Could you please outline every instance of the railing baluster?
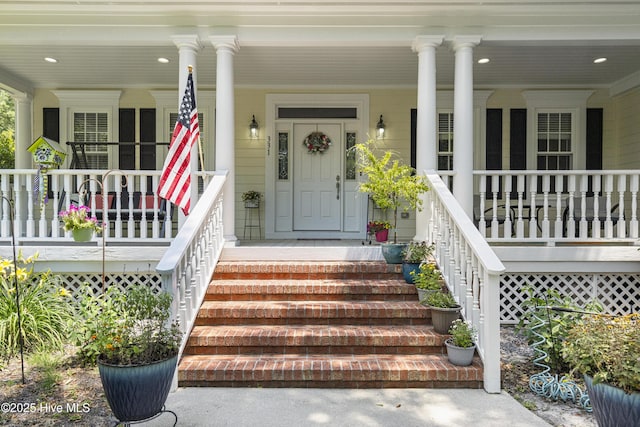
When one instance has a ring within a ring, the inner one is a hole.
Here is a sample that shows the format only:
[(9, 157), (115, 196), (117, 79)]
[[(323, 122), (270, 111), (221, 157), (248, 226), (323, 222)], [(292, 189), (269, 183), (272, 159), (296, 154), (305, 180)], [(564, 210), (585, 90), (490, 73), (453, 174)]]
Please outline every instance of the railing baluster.
[(640, 174), (630, 176), (631, 207), (630, 219), (629, 224), (629, 237), (636, 239), (639, 237), (638, 222), (638, 194), (640, 183)]
[(604, 178), (605, 204), (606, 208), (605, 227), (605, 233), (604, 237), (609, 239), (613, 237), (613, 225), (611, 217), (612, 202), (613, 184), (613, 175), (607, 174)]
[[(618, 175), (618, 184), (617, 184), (619, 196), (618, 206), (617, 233), (617, 238), (626, 238), (626, 226), (625, 218), (624, 214), (625, 210), (624, 196), (626, 191), (626, 175)], [(607, 212), (611, 216), (611, 212)]]

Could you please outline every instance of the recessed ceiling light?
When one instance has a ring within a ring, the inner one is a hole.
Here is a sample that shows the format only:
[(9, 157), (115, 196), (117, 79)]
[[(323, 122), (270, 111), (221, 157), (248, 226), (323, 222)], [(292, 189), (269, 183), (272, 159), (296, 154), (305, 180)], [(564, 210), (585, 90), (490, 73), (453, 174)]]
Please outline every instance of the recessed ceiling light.
[(170, 60), (166, 58), (162, 57), (161, 57), (157, 59), (158, 62), (163, 63), (165, 64), (170, 62)]
[(486, 64), (490, 62), (490, 59), (488, 58), (482, 58), (478, 60), (478, 63), (481, 64)]
[(52, 63), (56, 63), (58, 62), (57, 59), (50, 57), (46, 57), (43, 59), (47, 62)]
[(603, 63), (607, 61), (607, 58), (603, 57), (599, 58), (595, 58), (593, 62), (596, 64), (598, 64)]

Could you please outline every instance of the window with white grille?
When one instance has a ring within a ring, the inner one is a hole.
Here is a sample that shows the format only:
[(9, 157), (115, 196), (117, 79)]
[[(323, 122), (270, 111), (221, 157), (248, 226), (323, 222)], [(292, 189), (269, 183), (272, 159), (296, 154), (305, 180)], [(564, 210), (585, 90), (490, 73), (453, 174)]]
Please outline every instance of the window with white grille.
[(573, 167), (573, 142), (574, 138), (573, 131), (573, 115), (569, 112), (538, 112), (537, 117), (537, 170), (571, 170)]
[(73, 112), (73, 142), (84, 142), (91, 143), (84, 146), (85, 150), (88, 168), (93, 169), (108, 169), (108, 145), (95, 143), (108, 142), (110, 138), (110, 124), (108, 112)]
[[(200, 133), (200, 141), (201, 143), (199, 149), (202, 148), (203, 150), (206, 145), (205, 136), (206, 134), (205, 129), (205, 125), (204, 114), (198, 110), (198, 125)], [(170, 127), (168, 135), (170, 135), (170, 139), (172, 137), (175, 125), (178, 119), (178, 112), (171, 112), (169, 115), (169, 125)], [(201, 168), (200, 162), (198, 162), (198, 170), (202, 169)]]

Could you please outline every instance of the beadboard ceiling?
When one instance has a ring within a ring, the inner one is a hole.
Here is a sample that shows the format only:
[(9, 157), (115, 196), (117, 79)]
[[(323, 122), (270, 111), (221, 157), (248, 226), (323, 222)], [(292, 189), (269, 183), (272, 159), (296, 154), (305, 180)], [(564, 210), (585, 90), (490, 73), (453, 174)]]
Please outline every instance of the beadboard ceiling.
[[(323, 87), (416, 86), (418, 59), (410, 44), (417, 34), (443, 34), (445, 41), (436, 51), (437, 83), (439, 87), (453, 87), (454, 57), (452, 42), (458, 34), (478, 35), (482, 41), (474, 50), (474, 59), (489, 58), (489, 64), (474, 64), (474, 85), (479, 88), (502, 87), (608, 87), (640, 76), (640, 1), (556, 1), (496, 0), (488, 2), (453, 0), (446, 1), (386, 0), (333, 2), (295, 1), (146, 1), (0, 1), (0, 85), (32, 88), (175, 88), (177, 84), (178, 50), (171, 40), (172, 35), (198, 33), (203, 44), (196, 61), (199, 88), (213, 88), (215, 84), (216, 56), (208, 37), (214, 33), (237, 34), (240, 47), (234, 58), (235, 83), (239, 86), (274, 87)], [(599, 57), (609, 58), (603, 64), (594, 64), (593, 60)], [(158, 64), (157, 57), (169, 58), (169, 64)], [(55, 57), (59, 63), (49, 64), (43, 57)]]

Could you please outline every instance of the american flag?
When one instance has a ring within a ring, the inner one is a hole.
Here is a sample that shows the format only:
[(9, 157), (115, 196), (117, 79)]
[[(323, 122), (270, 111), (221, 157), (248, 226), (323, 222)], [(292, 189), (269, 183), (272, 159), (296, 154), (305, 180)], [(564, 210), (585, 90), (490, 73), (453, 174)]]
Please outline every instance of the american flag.
[(186, 88), (180, 108), (178, 120), (175, 125), (167, 156), (164, 165), (158, 188), (158, 195), (181, 207), (185, 215), (189, 215), (190, 207), (191, 181), (190, 153), (193, 146), (199, 137), (198, 117), (194, 92), (192, 73), (189, 72)]

